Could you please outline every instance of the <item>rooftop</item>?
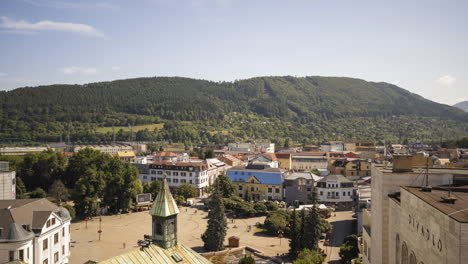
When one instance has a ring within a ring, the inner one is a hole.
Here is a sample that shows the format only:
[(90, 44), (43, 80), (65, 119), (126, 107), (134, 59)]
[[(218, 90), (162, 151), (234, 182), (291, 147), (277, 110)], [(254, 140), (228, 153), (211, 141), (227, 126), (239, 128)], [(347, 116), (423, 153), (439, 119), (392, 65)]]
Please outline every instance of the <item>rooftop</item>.
[(344, 176), (342, 175), (338, 175), (332, 174), (327, 176), (326, 176), (322, 178), (319, 182), (336, 181), (343, 182), (353, 182)]
[[(426, 192), (422, 191), (420, 187), (411, 187), (403, 186), (401, 187), (419, 198), (443, 213), (455, 220), (462, 223), (468, 223), (468, 186), (458, 187), (433, 187), (431, 192)], [(450, 196), (457, 199), (454, 204), (445, 202), (443, 202), (442, 197), (446, 197), (448, 194), (448, 189), (452, 190)]]

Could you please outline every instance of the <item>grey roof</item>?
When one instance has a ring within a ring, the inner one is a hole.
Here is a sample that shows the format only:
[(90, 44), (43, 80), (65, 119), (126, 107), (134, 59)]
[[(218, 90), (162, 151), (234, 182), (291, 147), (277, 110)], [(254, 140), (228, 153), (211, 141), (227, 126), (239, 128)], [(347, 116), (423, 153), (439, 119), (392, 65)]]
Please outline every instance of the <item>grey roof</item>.
[(2, 228), (2, 232), (0, 236), (0, 243), (5, 242), (18, 242), (32, 239), (34, 237), (33, 233), (26, 230), (20, 225), (14, 222), (11, 213), (9, 209), (3, 208), (5, 209), (0, 209), (0, 227)]
[(55, 212), (64, 220), (69, 220), (65, 214), (65, 212), (55, 205), (46, 199), (20, 199), (16, 200), (0, 200), (0, 228), (3, 228), (2, 236), (0, 237), (0, 241), (9, 241), (11, 236), (12, 239), (22, 239), (30, 236), (25, 234), (33, 233), (23, 228), (23, 225), (28, 226), (32, 229), (41, 229), (44, 225), (50, 215)]
[(69, 212), (66, 208), (61, 206), (56, 212), (62, 219), (66, 220), (70, 219), (71, 221), (71, 217)]
[(53, 211), (34, 211), (33, 214), (32, 229), (42, 229), (45, 224), (47, 220), (50, 216), (52, 212)]
[(331, 181), (346, 182), (353, 182), (344, 176), (343, 175), (339, 175), (333, 174), (324, 177), (320, 180), (318, 181), (321, 182)]
[(313, 177), (311, 172), (295, 172), (291, 174), (286, 176), (285, 179), (286, 180), (294, 180), (300, 178), (304, 178), (308, 180), (313, 180)]

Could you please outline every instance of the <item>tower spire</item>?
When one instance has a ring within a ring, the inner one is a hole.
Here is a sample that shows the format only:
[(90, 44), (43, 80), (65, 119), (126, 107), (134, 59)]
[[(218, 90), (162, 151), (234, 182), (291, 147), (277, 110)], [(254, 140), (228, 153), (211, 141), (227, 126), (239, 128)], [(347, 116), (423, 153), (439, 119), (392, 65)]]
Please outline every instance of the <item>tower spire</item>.
[(153, 243), (159, 246), (167, 249), (177, 244), (177, 214), (179, 214), (179, 210), (176, 203), (171, 194), (169, 188), (166, 178), (166, 173), (163, 176), (163, 183), (160, 191), (154, 200), (153, 205), (149, 213), (152, 217), (152, 237)]

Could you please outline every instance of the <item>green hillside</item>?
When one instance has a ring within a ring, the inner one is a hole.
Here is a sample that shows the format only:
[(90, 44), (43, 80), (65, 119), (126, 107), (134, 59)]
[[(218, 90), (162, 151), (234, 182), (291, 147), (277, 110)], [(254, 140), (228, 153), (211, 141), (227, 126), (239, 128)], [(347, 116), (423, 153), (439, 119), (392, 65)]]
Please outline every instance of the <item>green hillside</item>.
[(462, 101), (464, 102), (460, 102), (454, 105), (453, 106), (462, 110), (466, 112), (468, 112), (468, 101)]
[[(222, 143), (227, 141), (259, 139), (272, 140), (281, 144), (287, 138), (300, 142), (317, 142), (328, 139), (342, 139), (347, 138), (401, 141), (418, 137), (427, 141), (457, 138), (468, 134), (468, 114), (453, 107), (436, 103), (391, 84), (370, 82), (358, 79), (331, 77), (308, 77), (300, 78), (285, 76), (281, 77), (260, 77), (232, 82), (215, 82), (175, 77), (140, 78), (78, 85), (55, 85), (23, 88), (0, 92), (0, 138), (22, 138), (40, 141), (58, 141), (61, 135), (65, 138), (67, 127), (72, 124), (71, 139), (75, 142), (106, 142), (112, 139), (111, 126), (121, 127), (151, 125), (144, 129), (134, 129), (133, 138), (139, 140), (166, 140), (178, 142), (207, 143)], [(117, 140), (127, 140), (131, 137), (129, 129), (118, 129)]]

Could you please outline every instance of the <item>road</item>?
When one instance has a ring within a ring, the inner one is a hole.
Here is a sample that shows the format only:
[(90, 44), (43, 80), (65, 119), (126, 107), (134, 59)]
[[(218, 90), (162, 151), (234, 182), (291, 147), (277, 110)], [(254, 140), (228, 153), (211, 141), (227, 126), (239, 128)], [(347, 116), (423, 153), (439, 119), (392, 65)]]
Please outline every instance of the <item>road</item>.
[(333, 264), (340, 264), (339, 248), (342, 244), (344, 239), (347, 235), (352, 233), (353, 227), (356, 223), (355, 218), (351, 218), (354, 212), (350, 211), (338, 211), (335, 216), (333, 216), (327, 220), (331, 223), (332, 227), (332, 233), (330, 237), (330, 241), (329, 246), (324, 246), (322, 241), (320, 244), (320, 246), (327, 254), (326, 262)]

